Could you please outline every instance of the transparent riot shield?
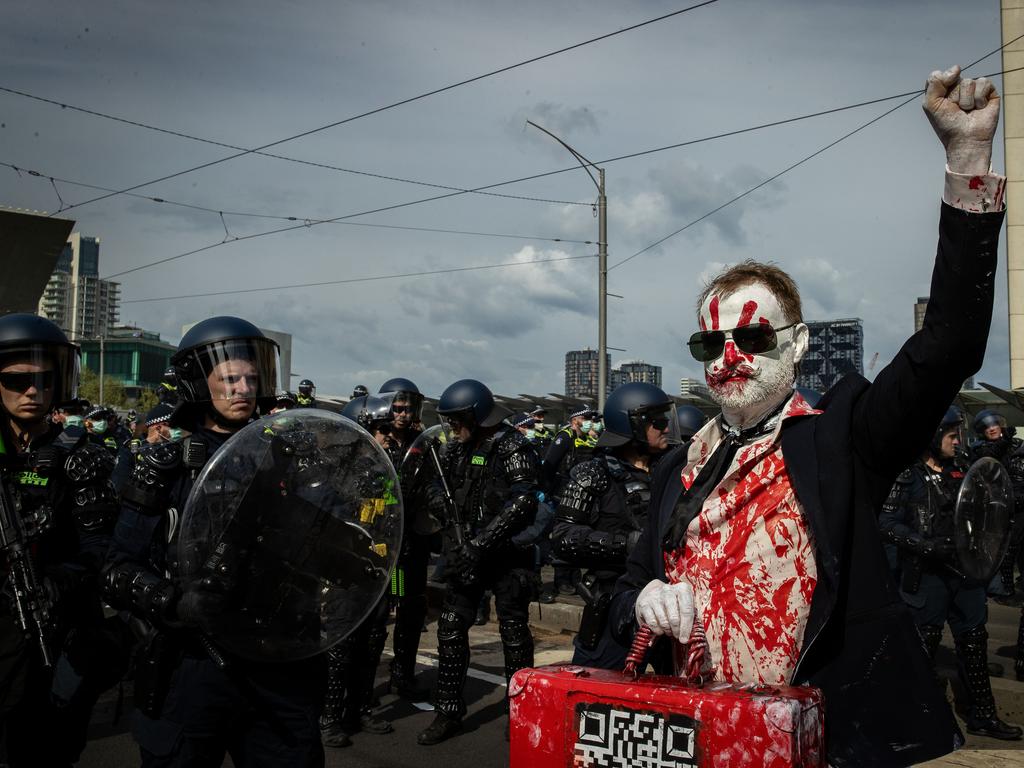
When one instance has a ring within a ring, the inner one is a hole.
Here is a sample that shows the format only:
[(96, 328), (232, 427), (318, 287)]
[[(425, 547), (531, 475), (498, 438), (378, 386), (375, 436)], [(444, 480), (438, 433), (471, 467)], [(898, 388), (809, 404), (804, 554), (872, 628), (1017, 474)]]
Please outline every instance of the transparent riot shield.
[(1000, 462), (989, 456), (975, 462), (965, 475), (958, 493), (954, 517), (954, 538), (957, 556), (957, 569), (967, 577), (987, 583), (997, 571), (1009, 543), (1014, 500), (1009, 474)]
[(447, 425), (436, 425), (422, 432), (411, 445), (402, 460), (399, 469), (403, 490), (407, 496), (416, 498), (415, 513), (411, 526), (416, 534), (426, 536), (436, 533), (443, 527), (441, 522), (429, 512), (428, 505), (422, 495), (425, 487), (437, 473), (431, 454), (432, 447), (439, 455), (451, 437)]
[(257, 661), (287, 661), (306, 658), (322, 652), (349, 634), (373, 608), (389, 584), (389, 575), (397, 559), (402, 533), (402, 502), (396, 474), (384, 450), (357, 424), (339, 415), (319, 409), (297, 409), (262, 418), (233, 435), (203, 468), (189, 497), (182, 518), (178, 547), (182, 588), (197, 597), (199, 628), (224, 648), (240, 656)]

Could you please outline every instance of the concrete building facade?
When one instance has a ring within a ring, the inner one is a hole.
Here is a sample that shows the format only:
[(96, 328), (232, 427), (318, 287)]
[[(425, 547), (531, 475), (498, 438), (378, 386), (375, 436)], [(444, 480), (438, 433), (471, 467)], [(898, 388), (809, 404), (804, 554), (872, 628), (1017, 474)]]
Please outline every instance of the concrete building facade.
[[(587, 348), (583, 350), (575, 350), (567, 352), (565, 356), (565, 394), (570, 397), (596, 397), (598, 389), (598, 351)], [(611, 371), (610, 354), (606, 354), (606, 371)]]
[[(1024, 197), (1024, 131), (1024, 71), (1008, 71), (1002, 79), (1001, 102), (1005, 161), (1007, 213), (1006, 223), (1010, 374), (1010, 385), (1012, 389), (1024, 387)], [(1004, 45), (1024, 34), (1024, 0), (1001, 0), (1001, 23), (1002, 41)], [(1024, 40), (1018, 40), (1002, 49), (1002, 67), (1004, 71), (1024, 67)]]
[(859, 317), (829, 321), (811, 321), (806, 323), (810, 332), (808, 352), (801, 362), (797, 385), (823, 393), (844, 375), (851, 372), (863, 373), (863, 325)]
[(99, 238), (84, 237), (78, 232), (72, 233), (58, 259), (56, 265), (39, 301), (37, 313), (57, 323), (74, 341), (97, 338), (107, 334), (117, 323), (119, 317), (120, 283), (99, 279)]
[(613, 390), (622, 384), (632, 382), (642, 382), (652, 384), (660, 388), (662, 384), (662, 367), (650, 364), (640, 360), (621, 362), (617, 368), (612, 370), (610, 374), (610, 389)]

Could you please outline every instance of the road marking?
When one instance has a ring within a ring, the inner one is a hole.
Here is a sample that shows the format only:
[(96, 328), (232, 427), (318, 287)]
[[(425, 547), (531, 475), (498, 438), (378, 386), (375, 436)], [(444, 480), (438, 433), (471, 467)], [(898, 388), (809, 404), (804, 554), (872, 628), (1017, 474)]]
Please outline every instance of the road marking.
[[(480, 670), (470, 666), (467, 672), (468, 676), (487, 682), (496, 686), (505, 687), (507, 684), (504, 677)], [(423, 665), (437, 668), (438, 664), (438, 660), (436, 656), (430, 655), (426, 655), (421, 651), (416, 658), (417, 662)], [(384, 655), (393, 657), (393, 651), (385, 650)]]

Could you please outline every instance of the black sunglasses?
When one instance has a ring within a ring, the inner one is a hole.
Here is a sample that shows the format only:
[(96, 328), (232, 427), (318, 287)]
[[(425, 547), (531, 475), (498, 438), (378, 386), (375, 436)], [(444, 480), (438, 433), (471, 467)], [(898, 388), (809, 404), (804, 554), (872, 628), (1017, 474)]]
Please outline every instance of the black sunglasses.
[(798, 323), (793, 323), (776, 329), (764, 322), (735, 328), (728, 331), (716, 330), (695, 332), (687, 343), (692, 356), (697, 360), (703, 362), (713, 361), (722, 355), (728, 334), (730, 334), (737, 347), (746, 354), (759, 354), (775, 349), (777, 345), (777, 332), (794, 327)]
[(392, 405), (392, 412), (396, 414), (401, 414), (409, 412), (412, 410), (410, 406), (400, 405)]
[(19, 393), (23, 393), (33, 386), (39, 391), (50, 390), (54, 385), (54, 371), (43, 371), (41, 372), (10, 372), (0, 373), (0, 383), (5, 389)]

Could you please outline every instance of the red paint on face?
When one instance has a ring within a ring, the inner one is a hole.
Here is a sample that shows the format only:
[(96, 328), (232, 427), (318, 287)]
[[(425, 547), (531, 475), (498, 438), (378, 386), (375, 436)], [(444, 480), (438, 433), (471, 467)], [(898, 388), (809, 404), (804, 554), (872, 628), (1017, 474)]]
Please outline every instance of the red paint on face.
[(737, 325), (737, 327), (742, 327), (748, 325), (751, 321), (758, 306), (756, 301), (752, 300), (745, 302), (741, 311)]
[(714, 295), (709, 305), (709, 309), (712, 325), (712, 330), (720, 330), (719, 325), (719, 297)]

